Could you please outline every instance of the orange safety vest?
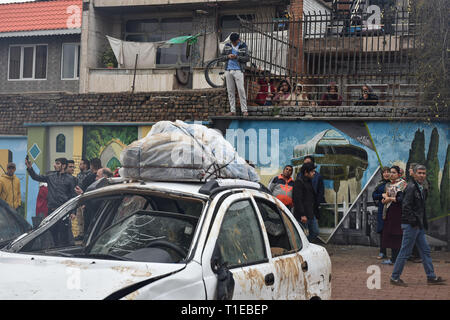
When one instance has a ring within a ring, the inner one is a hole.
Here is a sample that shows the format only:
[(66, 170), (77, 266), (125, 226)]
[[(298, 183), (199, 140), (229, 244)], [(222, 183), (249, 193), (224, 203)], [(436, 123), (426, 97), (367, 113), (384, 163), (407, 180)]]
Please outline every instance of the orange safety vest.
[(271, 183), (273, 187), (271, 187), (273, 195), (277, 198), (284, 204), (288, 207), (291, 208), (293, 205), (292, 194), (294, 185), (294, 181), (291, 177), (290, 179), (286, 181), (286, 180), (281, 173), (280, 175), (274, 178)]

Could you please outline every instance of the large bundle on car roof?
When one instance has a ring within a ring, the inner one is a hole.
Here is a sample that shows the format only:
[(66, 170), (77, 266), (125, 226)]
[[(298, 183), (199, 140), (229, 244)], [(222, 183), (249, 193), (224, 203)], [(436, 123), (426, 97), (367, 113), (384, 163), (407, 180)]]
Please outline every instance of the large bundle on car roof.
[(176, 122), (164, 121), (156, 123), (146, 137), (131, 144), (122, 151), (120, 160), (123, 166), (120, 170), (120, 175), (126, 178), (144, 180), (167, 181), (204, 181), (215, 178), (225, 178), (242, 179), (252, 181), (259, 181), (259, 177), (254, 168), (247, 164), (245, 160), (239, 156), (230, 143), (217, 131), (198, 124), (187, 124), (178, 120)]

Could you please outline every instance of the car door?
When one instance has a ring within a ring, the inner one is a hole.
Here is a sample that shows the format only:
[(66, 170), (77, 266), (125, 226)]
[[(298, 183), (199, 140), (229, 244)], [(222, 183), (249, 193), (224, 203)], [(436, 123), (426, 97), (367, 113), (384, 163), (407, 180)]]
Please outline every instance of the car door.
[(267, 239), (261, 227), (262, 222), (258, 215), (255, 205), (248, 193), (244, 192), (228, 196), (220, 205), (215, 218), (212, 222), (202, 258), (203, 275), (208, 298), (217, 298), (217, 275), (212, 271), (211, 262), (215, 250), (220, 252), (221, 257), (233, 275), (234, 283), (234, 292), (232, 298), (237, 300), (246, 299), (272, 299), (273, 285), (273, 267), (269, 258)]
[(304, 259), (302, 255), (303, 242), (296, 228), (290, 219), (279, 205), (272, 199), (254, 194), (253, 198), (259, 211), (265, 226), (269, 243), (274, 269), (274, 288), (273, 293), (274, 299), (284, 299), (288, 300), (301, 299), (308, 299), (308, 282), (304, 270), (305, 266)]

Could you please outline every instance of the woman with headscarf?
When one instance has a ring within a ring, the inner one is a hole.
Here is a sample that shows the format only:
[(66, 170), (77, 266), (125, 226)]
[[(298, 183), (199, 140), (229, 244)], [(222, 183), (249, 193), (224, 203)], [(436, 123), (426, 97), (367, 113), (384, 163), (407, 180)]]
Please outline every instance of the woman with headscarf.
[(355, 104), (357, 106), (374, 106), (378, 105), (378, 99), (377, 95), (374, 94), (373, 91), (372, 87), (366, 84), (364, 84), (361, 89), (361, 96), (359, 99)]
[(279, 85), (277, 91), (277, 93), (274, 99), (274, 100), (278, 106), (290, 106), (292, 102), (292, 97), (291, 86), (287, 80), (282, 80)]
[(324, 93), (321, 98), (319, 105), (322, 106), (341, 106), (343, 101), (342, 96), (338, 94), (338, 88), (335, 82), (331, 82), (328, 86), (327, 89), (327, 93)]
[(378, 207), (376, 232), (380, 234), (380, 251), (377, 259), (387, 259), (387, 254), (386, 249), (383, 245), (382, 240), (382, 232), (384, 223), (383, 216), (383, 211), (384, 205), (381, 201), (383, 198), (382, 194), (385, 193), (385, 187), (387, 182), (388, 184), (390, 177), (390, 167), (383, 167), (381, 170), (381, 178), (382, 178), (376, 187), (372, 195), (373, 200), (374, 200)]
[(386, 183), (385, 188), (385, 193), (382, 194), (382, 203), (384, 204), (383, 213), (384, 226), (382, 232), (382, 246), (386, 248), (390, 248), (392, 252), (392, 256), (391, 259), (384, 260), (381, 264), (394, 264), (401, 247), (402, 239), (401, 221), (403, 193), (408, 183), (400, 177), (400, 169), (397, 165), (390, 168), (390, 182)]
[(309, 102), (308, 94), (307, 93), (303, 91), (303, 85), (300, 83), (296, 83), (294, 89), (292, 96), (292, 105), (295, 106), (307, 106), (311, 105), (310, 100)]

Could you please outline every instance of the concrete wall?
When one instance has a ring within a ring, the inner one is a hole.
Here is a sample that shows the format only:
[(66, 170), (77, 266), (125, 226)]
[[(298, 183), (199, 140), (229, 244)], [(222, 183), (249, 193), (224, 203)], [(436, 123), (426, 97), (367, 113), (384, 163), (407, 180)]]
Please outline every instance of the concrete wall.
[[(57, 36), (3, 38), (0, 43), (0, 93), (12, 93), (52, 91), (57, 91), (78, 92), (79, 88), (79, 80), (61, 80), (62, 46), (63, 43), (67, 43), (80, 42), (80, 35), (62, 35)], [(46, 80), (8, 80), (9, 46), (18, 44), (47, 44), (47, 76)]]
[[(48, 128), (48, 140), (47, 144), (48, 156), (47, 168), (53, 168), (53, 163), (55, 159), (63, 157), (67, 159), (73, 159), (74, 132), (72, 127), (62, 126), (56, 126)], [(65, 152), (56, 152), (56, 139), (59, 134), (63, 134), (65, 137)]]
[(89, 5), (89, 10), (84, 10), (82, 20), (81, 54), (80, 61), (80, 83), (79, 92), (82, 93), (89, 92), (89, 68), (96, 68), (103, 67), (101, 60), (103, 53), (109, 46), (106, 36), (107, 35), (117, 38), (121, 38), (121, 19), (116, 15), (106, 15), (99, 11), (94, 9), (92, 1)]
[(130, 69), (89, 69), (89, 85), (88, 92), (131, 92), (134, 80), (135, 88), (134, 92), (165, 91), (169, 91), (173, 89), (176, 81), (175, 76), (175, 69), (164, 70), (150, 69), (143, 69), (137, 70), (135, 80), (134, 79), (134, 70)]

